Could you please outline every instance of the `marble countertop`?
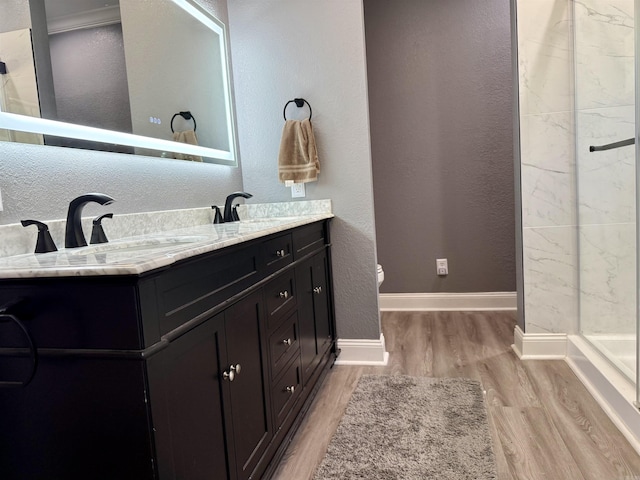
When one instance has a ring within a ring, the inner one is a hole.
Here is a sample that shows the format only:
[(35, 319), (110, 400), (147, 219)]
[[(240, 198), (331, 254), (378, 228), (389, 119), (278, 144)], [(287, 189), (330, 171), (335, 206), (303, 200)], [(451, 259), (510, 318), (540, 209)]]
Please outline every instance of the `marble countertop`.
[(219, 224), (206, 224), (120, 239), (107, 243), (40, 254), (24, 254), (0, 258), (0, 278), (6, 279), (15, 278), (53, 277), (114, 275), (134, 275), (170, 265), (184, 259), (206, 253), (296, 227), (333, 217), (332, 213), (318, 213), (316, 214), (266, 218), (254, 218), (238, 222)]

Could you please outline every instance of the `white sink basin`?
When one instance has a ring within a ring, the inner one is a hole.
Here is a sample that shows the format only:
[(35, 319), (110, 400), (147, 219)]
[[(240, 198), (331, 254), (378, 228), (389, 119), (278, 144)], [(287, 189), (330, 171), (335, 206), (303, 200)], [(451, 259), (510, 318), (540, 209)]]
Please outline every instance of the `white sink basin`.
[(296, 220), (299, 218), (291, 216), (292, 217), (279, 217), (257, 218), (241, 219), (240, 222), (242, 224), (250, 224), (254, 223), (257, 224), (274, 223), (278, 223)]
[(209, 238), (205, 235), (186, 235), (182, 236), (157, 237), (125, 241), (116, 241), (107, 243), (91, 245), (74, 249), (66, 249), (67, 255), (87, 255), (105, 253), (123, 253), (136, 252), (155, 251), (159, 249), (170, 249), (186, 245), (205, 241)]

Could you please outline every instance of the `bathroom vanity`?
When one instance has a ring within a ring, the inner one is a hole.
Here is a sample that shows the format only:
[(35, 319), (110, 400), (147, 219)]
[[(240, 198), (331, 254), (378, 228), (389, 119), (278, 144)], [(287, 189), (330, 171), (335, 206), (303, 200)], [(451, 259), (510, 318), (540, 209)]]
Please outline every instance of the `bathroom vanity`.
[(124, 243), (58, 252), (27, 256), (11, 270), (0, 263), (0, 304), (6, 307), (0, 317), (0, 475), (3, 480), (46, 478), (83, 479), (254, 479), (270, 477), (336, 354), (330, 252), (329, 214), (283, 221), (206, 225), (156, 243)]

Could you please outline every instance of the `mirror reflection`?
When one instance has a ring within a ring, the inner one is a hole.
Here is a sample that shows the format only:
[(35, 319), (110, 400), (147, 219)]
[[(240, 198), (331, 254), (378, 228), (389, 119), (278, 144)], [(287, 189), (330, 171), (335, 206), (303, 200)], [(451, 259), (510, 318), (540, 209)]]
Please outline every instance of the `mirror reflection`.
[[(44, 42), (28, 29), (0, 33), (0, 60), (5, 63), (7, 74), (0, 74), (0, 129), (0, 140), (105, 150), (236, 165), (234, 121), (229, 81), (225, 26), (190, 0), (109, 0), (44, 0), (47, 29)], [(51, 123), (63, 122), (68, 126), (85, 126), (93, 128), (61, 135)], [(31, 116), (35, 126), (26, 126), (11, 113)], [(91, 129), (104, 129), (112, 133), (103, 138)]]

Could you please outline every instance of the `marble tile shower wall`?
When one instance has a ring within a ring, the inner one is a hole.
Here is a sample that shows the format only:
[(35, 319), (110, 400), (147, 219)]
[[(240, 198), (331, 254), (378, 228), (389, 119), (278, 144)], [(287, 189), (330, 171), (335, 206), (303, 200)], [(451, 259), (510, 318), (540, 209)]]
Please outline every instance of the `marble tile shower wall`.
[(517, 0), (517, 10), (521, 155), (521, 181), (524, 266), (525, 333), (559, 333), (576, 331), (578, 310), (577, 296), (578, 274), (575, 164), (574, 121), (572, 0)]
[(578, 202), (580, 274), (580, 323), (584, 333), (633, 333), (635, 329), (635, 218), (635, 151), (632, 146), (603, 152), (588, 153), (588, 146), (609, 143), (633, 137), (635, 133), (634, 42), (634, 0), (585, 0), (575, 3), (575, 36), (577, 151)]
[(588, 145), (609, 143), (634, 136), (634, 25), (632, 0), (518, 0), (518, 49), (520, 96), (521, 165), (526, 333), (574, 333), (578, 331), (578, 313), (582, 327), (592, 333), (632, 332), (635, 327), (635, 193), (634, 149), (630, 147), (606, 152), (588, 153)]

